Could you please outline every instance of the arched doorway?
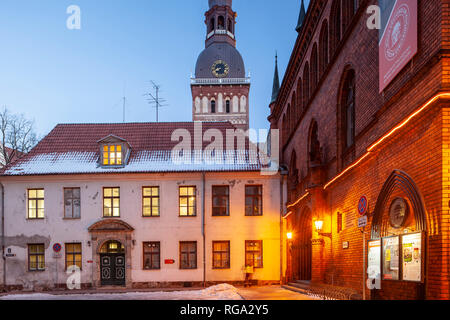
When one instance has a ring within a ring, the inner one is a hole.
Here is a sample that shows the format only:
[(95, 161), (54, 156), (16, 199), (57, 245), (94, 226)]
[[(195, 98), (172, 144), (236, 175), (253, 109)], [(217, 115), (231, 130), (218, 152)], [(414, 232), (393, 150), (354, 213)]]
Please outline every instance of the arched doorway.
[(116, 219), (105, 219), (95, 223), (88, 229), (91, 235), (91, 242), (93, 262), (92, 269), (92, 284), (94, 287), (103, 286), (125, 286), (130, 289), (133, 285), (130, 271), (132, 267), (131, 254), (133, 243), (133, 238), (134, 228), (122, 220)]
[(100, 250), (100, 267), (101, 285), (104, 286), (112, 285), (113, 286), (125, 286), (126, 282), (125, 248), (124, 245), (118, 241), (112, 240), (104, 243)]
[(293, 258), (294, 261), (293, 266), (297, 270), (294, 270), (294, 274), (295, 280), (310, 281), (312, 276), (312, 241), (311, 243), (312, 235), (312, 214), (309, 208), (304, 208), (299, 215), (296, 220), (296, 249)]
[(418, 187), (407, 173), (396, 169), (386, 181), (379, 195), (373, 214), (371, 237), (372, 241), (379, 241), (381, 246), (380, 275), (380, 286), (371, 291), (371, 299), (384, 300), (416, 300), (425, 299), (426, 276), (426, 261), (427, 223), (425, 205)]

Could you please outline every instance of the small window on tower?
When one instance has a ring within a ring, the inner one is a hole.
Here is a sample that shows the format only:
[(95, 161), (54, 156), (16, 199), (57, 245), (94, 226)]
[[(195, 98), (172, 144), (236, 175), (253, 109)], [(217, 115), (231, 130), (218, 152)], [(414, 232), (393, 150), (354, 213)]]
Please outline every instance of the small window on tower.
[(218, 21), (218, 29), (223, 30), (225, 29), (225, 20), (223, 16), (219, 16)]
[(211, 32), (215, 30), (215, 19), (213, 18), (211, 18), (210, 23), (209, 32)]
[(226, 113), (230, 113), (230, 100), (227, 100), (226, 103)]
[(228, 19), (228, 31), (231, 33), (233, 33), (232, 24), (232, 20), (230, 19)]
[(216, 104), (215, 100), (212, 100), (211, 103), (211, 113), (214, 113), (212, 114), (216, 113)]

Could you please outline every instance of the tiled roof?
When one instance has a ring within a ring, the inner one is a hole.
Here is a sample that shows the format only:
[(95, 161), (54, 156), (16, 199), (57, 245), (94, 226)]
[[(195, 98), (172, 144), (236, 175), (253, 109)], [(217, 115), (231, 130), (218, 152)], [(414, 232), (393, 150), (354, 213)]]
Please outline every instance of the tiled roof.
[[(256, 171), (262, 169), (258, 161), (253, 161), (257, 156), (248, 151), (248, 146), (242, 150), (235, 150), (235, 154), (227, 157), (227, 153), (219, 156), (225, 160), (211, 163), (202, 159), (201, 155), (192, 155), (191, 162), (178, 162), (172, 159), (172, 151), (181, 141), (172, 141), (172, 134), (179, 129), (185, 129), (190, 132), (193, 146), (194, 146), (194, 122), (181, 122), (177, 123), (139, 123), (117, 124), (59, 124), (29, 153), (19, 160), (3, 169), (1, 174), (9, 176), (26, 175), (109, 173), (193, 172), (200, 171)], [(131, 147), (131, 153), (127, 165), (123, 168), (104, 168), (99, 165), (100, 152), (98, 141), (111, 135), (122, 138), (128, 142)], [(226, 131), (236, 128), (227, 122), (202, 123), (203, 135), (207, 130), (214, 129), (218, 130), (224, 135), (224, 151), (226, 147)], [(203, 149), (212, 143), (203, 141)]]

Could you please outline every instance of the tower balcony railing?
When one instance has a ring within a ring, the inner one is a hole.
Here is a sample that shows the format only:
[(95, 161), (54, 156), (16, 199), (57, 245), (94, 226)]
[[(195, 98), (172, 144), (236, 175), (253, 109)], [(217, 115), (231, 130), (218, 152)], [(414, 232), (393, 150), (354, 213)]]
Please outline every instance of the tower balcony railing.
[(211, 38), (214, 35), (227, 35), (231, 37), (233, 39), (235, 38), (234, 34), (224, 29), (217, 29), (213, 31), (212, 31), (208, 34), (207, 39)]
[(247, 78), (216, 78), (218, 79), (212, 78), (191, 78), (191, 84), (194, 85), (235, 85), (246, 84), (250, 84), (250, 77), (245, 77)]

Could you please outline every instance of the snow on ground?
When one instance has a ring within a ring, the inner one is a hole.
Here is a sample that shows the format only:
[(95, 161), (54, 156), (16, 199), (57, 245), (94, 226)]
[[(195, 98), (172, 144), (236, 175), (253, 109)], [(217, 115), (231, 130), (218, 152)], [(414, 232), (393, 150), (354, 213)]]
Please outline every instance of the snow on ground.
[(70, 294), (56, 295), (40, 293), (30, 294), (23, 294), (0, 296), (0, 300), (242, 300), (242, 297), (238, 294), (238, 290), (233, 286), (226, 284), (223, 284), (211, 287), (204, 290), (190, 291), (162, 292), (145, 292), (113, 293), (77, 294)]

